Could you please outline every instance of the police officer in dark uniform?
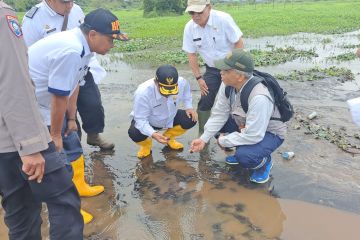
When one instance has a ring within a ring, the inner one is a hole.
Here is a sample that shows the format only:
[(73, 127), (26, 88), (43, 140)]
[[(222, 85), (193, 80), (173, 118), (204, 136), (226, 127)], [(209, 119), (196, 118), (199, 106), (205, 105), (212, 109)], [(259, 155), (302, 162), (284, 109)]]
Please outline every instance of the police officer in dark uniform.
[(5, 222), (9, 230), (9, 239), (21, 240), (26, 239), (36, 240), (41, 239), (41, 210), (42, 202), (46, 203), (48, 208), (50, 227), (50, 239), (73, 240), (83, 239), (83, 219), (80, 213), (80, 199), (72, 181), (72, 174), (65, 164), (65, 159), (57, 152), (46, 127), (38, 110), (34, 92), (34, 88), (28, 72), (27, 49), (24, 42), (21, 29), (15, 11), (0, 0), (0, 40), (2, 44), (0, 48), (0, 99), (2, 103), (0, 107), (0, 195), (2, 199), (2, 206), (5, 211)]

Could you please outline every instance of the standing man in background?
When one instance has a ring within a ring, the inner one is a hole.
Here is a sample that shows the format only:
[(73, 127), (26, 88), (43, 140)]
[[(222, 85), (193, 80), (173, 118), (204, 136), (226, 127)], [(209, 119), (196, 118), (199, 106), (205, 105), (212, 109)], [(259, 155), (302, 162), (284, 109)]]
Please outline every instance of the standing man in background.
[[(198, 83), (201, 93), (201, 97), (197, 109), (199, 121), (199, 134), (203, 133), (205, 124), (208, 119), (218, 91), (221, 83), (220, 69), (215, 68), (214, 61), (224, 58), (228, 52), (235, 48), (243, 48), (244, 44), (242, 38), (243, 34), (230, 15), (221, 11), (213, 10), (209, 0), (188, 0), (186, 12), (190, 14), (192, 18), (186, 25), (184, 30), (183, 43), (182, 49), (188, 54), (189, 64), (194, 76)], [(205, 63), (206, 70), (203, 76), (200, 71), (197, 53), (201, 56)]]
[[(54, 33), (71, 29), (80, 26), (84, 18), (84, 14), (80, 7), (72, 2), (74, 0), (44, 0), (26, 13), (23, 19), (23, 27), (24, 38), (27, 45), (29, 47), (37, 41)], [(80, 83), (80, 87), (77, 102), (77, 109), (81, 117), (83, 130), (87, 133), (87, 143), (91, 145), (98, 146), (102, 149), (106, 150), (110, 150), (114, 148), (114, 144), (104, 139), (100, 134), (104, 131), (105, 121), (104, 109), (102, 105), (100, 92), (97, 84), (106, 76), (106, 72), (99, 64), (95, 56), (91, 60), (89, 66), (89, 70), (86, 75), (85, 81)], [(79, 131), (81, 135), (81, 128)]]
[(83, 222), (80, 212), (80, 199), (72, 181), (71, 171), (65, 167), (65, 159), (58, 153), (38, 110), (32, 81), (29, 75), (27, 56), (27, 49), (23, 39), (23, 35), (15, 12), (1, 0), (0, 3), (0, 40), (1, 44), (0, 51), (0, 99), (2, 103), (0, 107), (0, 193), (2, 206), (5, 211), (5, 223), (9, 229), (9, 240), (41, 240), (41, 213), (42, 201), (47, 204), (50, 226), (50, 239), (55, 240), (79, 240), (83, 239)]

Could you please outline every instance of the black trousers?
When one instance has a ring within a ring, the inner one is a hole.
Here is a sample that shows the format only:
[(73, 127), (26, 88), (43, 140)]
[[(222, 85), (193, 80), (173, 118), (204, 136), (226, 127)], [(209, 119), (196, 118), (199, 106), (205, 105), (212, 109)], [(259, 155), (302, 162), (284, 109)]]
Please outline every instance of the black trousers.
[(22, 171), (22, 162), (17, 152), (4, 153), (0, 153), (0, 194), (2, 198), (2, 206), (5, 211), (5, 223), (9, 229), (9, 240), (41, 240), (41, 228), (42, 220), (40, 214), (43, 201), (47, 204), (49, 214), (50, 230), (50, 240), (62, 240), (64, 239), (77, 240), (83, 239), (83, 219), (80, 213), (80, 199), (77, 191), (72, 182), (72, 171), (65, 167), (65, 160), (61, 155), (56, 152), (54, 143), (50, 143), (48, 149), (41, 152), (45, 160), (45, 172), (42, 183), (39, 184), (35, 181), (27, 181), (28, 176)]
[(203, 111), (210, 111), (213, 105), (214, 105), (215, 99), (221, 84), (221, 79), (220, 70), (216, 68), (208, 67), (206, 64), (206, 71), (203, 77), (208, 87), (209, 92), (207, 96), (202, 95), (198, 103), (198, 110)]
[[(179, 125), (184, 129), (189, 129), (195, 126), (197, 122), (193, 122), (191, 118), (188, 118), (187, 114), (186, 116), (186, 111), (184, 110), (178, 109), (173, 122), (173, 126), (175, 126)], [(128, 134), (131, 139), (135, 142), (140, 142), (145, 140), (145, 139), (149, 137), (145, 135), (140, 132), (135, 126), (135, 121), (133, 120), (128, 130)], [(152, 127), (156, 130), (160, 130), (160, 128)]]
[(87, 134), (102, 133), (104, 129), (105, 125), (105, 119), (104, 110), (101, 99), (101, 95), (99, 89), (97, 85), (94, 81), (93, 76), (89, 70), (85, 78), (85, 82), (84, 86), (80, 86), (79, 95), (78, 94), (77, 105), (78, 111), (80, 115), (82, 122), (82, 127)]

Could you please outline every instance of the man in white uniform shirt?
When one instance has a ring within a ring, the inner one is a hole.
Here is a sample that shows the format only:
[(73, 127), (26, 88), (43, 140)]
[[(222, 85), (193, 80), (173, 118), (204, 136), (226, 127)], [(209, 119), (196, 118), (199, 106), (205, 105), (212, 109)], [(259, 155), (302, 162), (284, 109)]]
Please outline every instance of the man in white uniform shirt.
[[(74, 172), (73, 181), (78, 191), (80, 196), (95, 196), (104, 191), (104, 186), (90, 186), (85, 182), (84, 171), (84, 163), (83, 152), (80, 141), (75, 130), (77, 129), (75, 121), (76, 109), (76, 102), (79, 84), (88, 70), (88, 64), (94, 53), (105, 55), (114, 45), (113, 40), (119, 38), (121, 34), (119, 24), (117, 17), (107, 10), (99, 9), (91, 12), (86, 16), (83, 24), (78, 28), (63, 32), (57, 33), (42, 39), (33, 44), (29, 49), (29, 66), (30, 74), (34, 82), (36, 90), (36, 95), (41, 113), (45, 122), (49, 126), (51, 136), (58, 151), (64, 150), (67, 157), (67, 161), (71, 164)], [(85, 221), (89, 221), (93, 218), (88, 214), (84, 216)]]
[[(224, 58), (228, 52), (235, 48), (243, 48), (242, 32), (229, 14), (219, 11), (213, 10), (209, 0), (189, 0), (186, 11), (190, 14), (192, 18), (186, 25), (184, 30), (183, 43), (182, 49), (187, 53), (190, 67), (201, 91), (201, 97), (198, 103), (197, 111), (199, 116), (199, 133), (203, 133), (203, 127), (210, 115), (210, 111), (213, 105), (221, 83), (220, 69), (215, 68), (214, 61)], [(200, 71), (199, 64), (197, 52), (205, 62), (206, 70), (203, 75)]]
[[(138, 86), (134, 98), (134, 107), (131, 113), (132, 121), (128, 133), (131, 139), (141, 147), (136, 155), (140, 158), (148, 157), (151, 154), (152, 138), (162, 144), (166, 144), (172, 149), (178, 150), (183, 149), (183, 145), (174, 139), (183, 134), (197, 123), (197, 114), (192, 107), (192, 97), (189, 83), (181, 77), (179, 77), (176, 68), (170, 65), (163, 65), (157, 69), (155, 78), (150, 79)], [(178, 109), (181, 102), (185, 110)], [(162, 134), (158, 131), (162, 129), (168, 129)]]
[[(84, 14), (80, 7), (72, 2), (74, 0), (44, 0), (26, 13), (23, 19), (23, 27), (24, 38), (27, 45), (29, 47), (39, 40), (58, 32), (78, 27), (83, 22)], [(105, 121), (104, 109), (102, 105), (101, 96), (97, 84), (106, 76), (106, 72), (100, 65), (94, 55), (89, 65), (89, 71), (86, 75), (84, 82), (80, 83), (80, 87), (77, 102), (77, 107), (82, 120), (82, 126), (87, 135), (87, 140), (88, 144), (98, 146), (102, 149), (114, 149), (114, 144), (105, 140), (100, 134), (104, 131)], [(81, 128), (78, 132), (81, 138)]]

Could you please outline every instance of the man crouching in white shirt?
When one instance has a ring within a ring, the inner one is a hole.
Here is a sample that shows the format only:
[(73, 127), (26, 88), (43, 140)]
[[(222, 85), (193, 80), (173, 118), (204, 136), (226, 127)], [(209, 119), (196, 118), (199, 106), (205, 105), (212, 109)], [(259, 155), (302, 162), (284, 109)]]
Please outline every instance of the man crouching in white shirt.
[[(155, 78), (150, 79), (138, 86), (134, 98), (134, 105), (133, 110), (130, 115), (132, 119), (130, 127), (128, 131), (129, 137), (141, 147), (137, 154), (138, 158), (144, 158), (151, 154), (152, 138), (162, 144), (167, 144), (171, 149), (178, 150), (183, 149), (183, 145), (175, 140), (175, 138), (185, 133), (189, 129), (196, 125), (197, 121), (197, 114), (192, 107), (192, 97), (189, 83), (183, 78), (178, 76), (177, 69), (170, 65), (163, 65), (157, 69)], [(177, 109), (181, 102), (186, 110)], [(157, 131), (162, 129), (168, 129), (162, 134)]]

